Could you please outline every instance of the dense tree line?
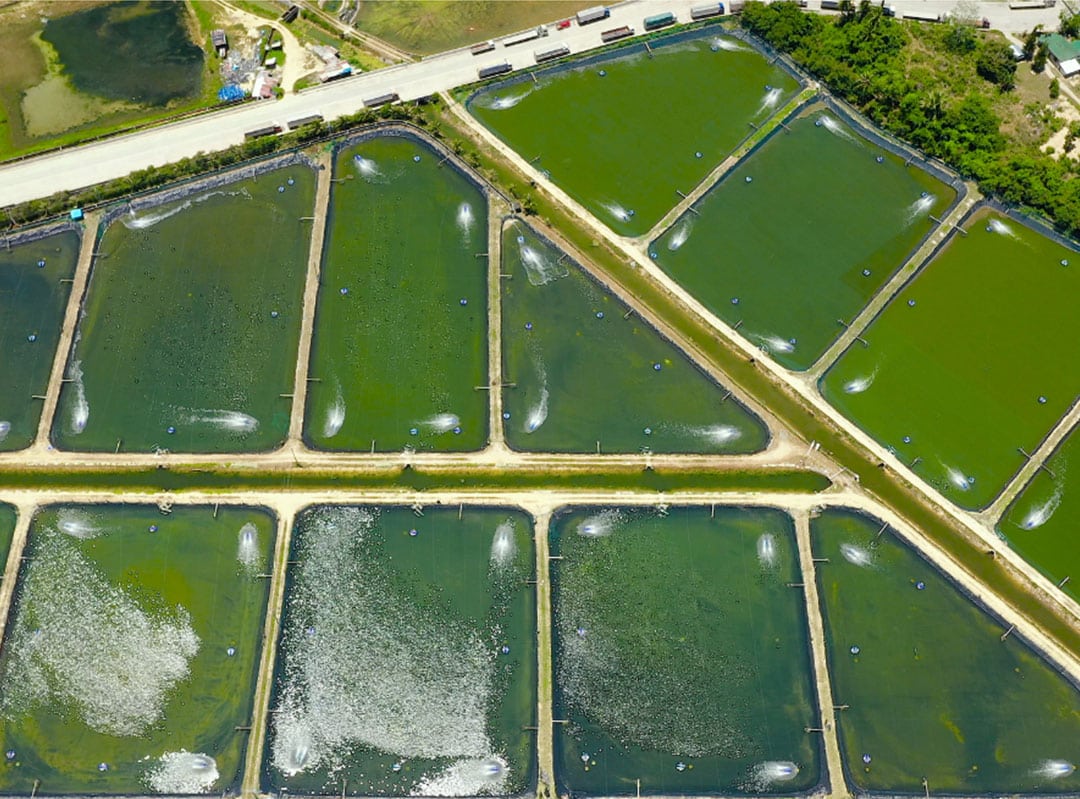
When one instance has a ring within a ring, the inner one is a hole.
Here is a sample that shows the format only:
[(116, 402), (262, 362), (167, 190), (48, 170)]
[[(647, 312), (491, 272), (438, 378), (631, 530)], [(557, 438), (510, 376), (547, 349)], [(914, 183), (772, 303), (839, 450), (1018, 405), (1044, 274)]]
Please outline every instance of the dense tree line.
[[(791, 58), (879, 125), (978, 182), (984, 192), (997, 194), (1008, 202), (1037, 209), (1054, 219), (1058, 226), (1073, 234), (1080, 234), (1080, 182), (1074, 179), (1080, 171), (1080, 164), (1070, 158), (1056, 159), (1032, 146), (1022, 146), (1001, 134), (1001, 121), (986, 90), (1006, 92), (1014, 88), (1016, 64), (1005, 42), (981, 36), (963, 20), (946, 22), (935, 42), (953, 57), (970, 60), (975, 72), (988, 84), (957, 92), (923, 68), (917, 75), (908, 70), (904, 52), (912, 37), (905, 24), (886, 15), (881, 7), (864, 1), (858, 6), (847, 4), (836, 18), (804, 13), (794, 2), (747, 2), (741, 21), (742, 26)], [(1031, 37), (1028, 44), (1035, 55), (1039, 49), (1037, 38)]]

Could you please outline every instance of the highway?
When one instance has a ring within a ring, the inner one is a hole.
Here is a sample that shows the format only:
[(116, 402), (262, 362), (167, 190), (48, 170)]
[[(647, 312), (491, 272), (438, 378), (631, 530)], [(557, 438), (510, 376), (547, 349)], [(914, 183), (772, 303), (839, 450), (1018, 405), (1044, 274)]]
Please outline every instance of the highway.
[[(326, 120), (361, 110), (364, 100), (396, 92), (402, 100), (411, 100), (477, 81), (477, 68), (508, 61), (515, 70), (535, 65), (534, 51), (564, 45), (576, 54), (601, 46), (600, 32), (627, 24), (640, 34), (644, 17), (672, 10), (680, 22), (690, 21), (690, 10), (705, 0), (629, 0), (611, 7), (611, 18), (582, 27), (575, 23), (561, 32), (551, 24), (548, 37), (510, 47), (498, 44), (495, 50), (475, 57), (468, 49), (452, 50), (421, 60), (347, 78), (277, 100), (250, 103), (185, 120), (0, 166), (0, 207), (112, 180), (143, 168), (165, 164), (203, 152), (218, 150), (242, 142), (247, 131), (320, 113)], [(995, 28), (1013, 32), (1024, 32), (1040, 22), (1048, 29), (1056, 27), (1060, 8), (1010, 11), (1004, 2), (979, 3), (979, 14), (988, 17)], [(898, 11), (942, 13), (955, 9), (955, 0), (893, 0)], [(810, 10), (820, 9), (820, 0), (809, 0)]]

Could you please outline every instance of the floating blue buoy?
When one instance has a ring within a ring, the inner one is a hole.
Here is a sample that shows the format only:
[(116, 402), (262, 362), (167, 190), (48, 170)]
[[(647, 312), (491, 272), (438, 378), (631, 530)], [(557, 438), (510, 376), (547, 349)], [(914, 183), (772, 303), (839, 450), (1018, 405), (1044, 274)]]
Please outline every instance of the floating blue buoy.
[(421, 156), (419, 155), (414, 155), (413, 160), (415, 162), (420, 162), (421, 158)]
[(410, 435), (414, 436), (418, 435), (418, 429), (414, 427), (409, 430)]
[(863, 276), (867, 277), (871, 275), (871, 271), (868, 269), (864, 269), (862, 272)]
[(533, 326), (531, 322), (526, 322), (524, 326), (526, 330), (532, 330)]
[(674, 766), (678, 772), (682, 772), (686, 770), (687, 766), (684, 762), (680, 761)]
[(459, 426), (454, 428), (453, 429), (453, 433), (456, 435), (460, 435), (462, 430), (463, 429)]
[(970, 475), (967, 479), (969, 485), (973, 485), (975, 482), (975, 477)]
[(645, 435), (651, 435), (652, 433), (652, 428), (650, 427), (645, 427), (643, 431)]
[(880, 164), (884, 162), (884, 157), (879, 155), (875, 158), (876, 162)]
[(600, 77), (605, 77), (607, 74), (606, 70), (601, 69), (598, 73)]
[(467, 306), (468, 302), (467, 298), (462, 298), (460, 301), (460, 305), (463, 306)]
[(109, 766), (106, 762), (102, 762), (98, 764), (98, 772), (105, 772), (109, 770)]
[(285, 187), (283, 186), (278, 186), (277, 189), (278, 193), (282, 193), (285, 191)]
[(276, 310), (272, 310), (270, 314), (271, 318), (278, 318), (280, 313)]
[(46, 263), (45, 259), (40, 259), (37, 263), (38, 268), (44, 268), (46, 264)]
[(585, 637), (587, 633), (586, 628), (579, 626), (576, 631), (579, 637)]
[(772, 88), (770, 84), (765, 84), (765, 90), (767, 91), (771, 91), (773, 87)]
[(175, 434), (176, 430), (177, 429), (173, 426), (169, 426), (168, 428), (167, 426), (167, 433), (171, 435)]
[(628, 216), (631, 217), (635, 216), (636, 212), (634, 209), (630, 209), (627, 213)]
[(924, 590), (926, 586), (925, 587), (925, 582), (921, 581), (918, 581), (915, 586), (917, 590)]
[(988, 225), (985, 227), (986, 232), (993, 232), (993, 230), (992, 226)]
[(857, 655), (859, 654), (861, 650), (859, 646), (855, 645), (852, 645), (849, 650), (852, 655)]
[(738, 305), (740, 301), (738, 297), (734, 297), (736, 298), (732, 298), (731, 303), (733, 305)]
[(815, 127), (821, 127), (822, 125), (822, 121), (821, 119), (817, 119), (814, 123)]
[(590, 757), (589, 753), (585, 752), (583, 752), (580, 757), (581, 757), (582, 762), (583, 762), (587, 763), (589, 761)]
[(869, 764), (870, 763), (872, 759), (870, 755), (867, 753), (862, 754), (862, 759), (865, 764)]
[(649, 255), (651, 259), (655, 260), (658, 256), (658, 254), (654, 251), (650, 251)]
[(916, 303), (917, 302), (913, 299), (909, 299), (906, 304), (910, 307), (915, 307)]
[(1069, 261), (1066, 259), (1062, 259), (1060, 262), (1061, 265), (1066, 267), (1069, 265)]
[(32, 343), (36, 342), (37, 338), (36, 334), (29, 334), (27, 338), (28, 342)]
[(702, 152), (698, 151), (696, 152), (695, 153), (695, 157), (699, 159), (701, 159), (703, 156)]
[(236, 652), (236, 648), (231, 646), (227, 648), (226, 653), (228, 657), (232, 657), (235, 656)]
[(415, 537), (419, 534), (418, 533), (417, 529), (413, 528), (409, 530), (409, 533), (410, 537)]
[(601, 311), (595, 314), (596, 318), (599, 319), (603, 319), (605, 314)]
[(150, 533), (155, 533), (159, 530), (158, 525), (154, 524), (150, 524), (152, 525), (149, 525), (148, 529)]
[(508, 420), (512, 417), (511, 416), (510, 412), (503, 412), (502, 417), (504, 420)]
[(288, 185), (294, 185), (295, 181), (294, 179), (290, 177), (287, 181)]
[(391, 767), (392, 771), (396, 773), (401, 771), (402, 767), (402, 763), (395, 762)]
[(653, 364), (653, 367), (655, 371), (661, 371), (662, 367), (662, 365), (658, 362)]
[(509, 654), (511, 648), (507, 645), (503, 645), (500, 650), (505, 656), (505, 654)]
[(1046, 404), (1048, 399), (1044, 396), (1040, 395), (1038, 398), (1038, 403), (1041, 404)]
[(340, 294), (343, 296), (347, 295), (349, 293), (349, 289), (346, 287), (342, 287), (340, 290)]
[(745, 182), (748, 184), (752, 182), (752, 180), (753, 180), (751, 176), (746, 176), (745, 178)]
[(520, 234), (517, 238), (517, 242), (522, 245), (525, 241), (525, 237), (521, 235)]
[(906, 444), (910, 444), (912, 440), (910, 436), (904, 436), (902, 441)]
[(7, 750), (5, 754), (6, 759), (10, 761), (15, 759), (16, 755), (16, 750)]
[(789, 344), (793, 345), (794, 347), (797, 343), (797, 339), (795, 338), (791, 338), (790, 340), (789, 338)]
[(921, 192), (920, 196), (921, 198), (925, 198), (929, 196), (928, 192), (924, 190), (924, 191)]
[(314, 636), (316, 632), (316, 628), (313, 626), (309, 626), (306, 628), (306, 632), (308, 636)]

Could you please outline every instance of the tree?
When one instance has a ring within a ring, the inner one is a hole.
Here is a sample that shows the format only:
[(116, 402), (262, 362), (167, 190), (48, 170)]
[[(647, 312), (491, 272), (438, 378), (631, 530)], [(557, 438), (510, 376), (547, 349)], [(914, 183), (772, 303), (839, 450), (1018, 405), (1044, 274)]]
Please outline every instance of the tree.
[(1045, 68), (1049, 53), (1049, 48), (1045, 42), (1040, 42), (1032, 61), (1032, 71), (1036, 73), (1042, 73)]
[(1080, 14), (1067, 14), (1063, 12), (1060, 17), (1059, 32), (1062, 35), (1071, 38), (1075, 38), (1080, 36)]
[(1003, 91), (1011, 90), (1015, 85), (1016, 63), (1010, 48), (1005, 42), (996, 40), (988, 40), (983, 43), (976, 61), (976, 70), (981, 77), (995, 84)]
[(958, 54), (967, 54), (975, 50), (978, 44), (973, 27), (969, 24), (959, 19), (954, 17), (947, 24), (944, 40), (946, 48), (951, 52)]
[(1025, 38), (1023, 48), (1023, 52), (1025, 60), (1031, 60), (1034, 56), (1039, 43), (1039, 39), (1042, 29), (1042, 25), (1038, 24)]
[(1060, 83), (1058, 79), (1054, 78), (1051, 82), (1049, 86), (1049, 95), (1051, 99), (1057, 99), (1060, 95)]

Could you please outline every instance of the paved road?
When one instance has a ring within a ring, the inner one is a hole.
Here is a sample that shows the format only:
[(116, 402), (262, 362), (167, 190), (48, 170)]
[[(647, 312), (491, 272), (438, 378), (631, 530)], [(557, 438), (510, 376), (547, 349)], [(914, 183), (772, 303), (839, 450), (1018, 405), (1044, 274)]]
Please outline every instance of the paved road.
[[(328, 119), (360, 110), (365, 99), (396, 92), (404, 101), (451, 89), (477, 80), (477, 68), (507, 60), (517, 69), (534, 65), (534, 49), (565, 45), (576, 54), (599, 46), (601, 31), (628, 24), (640, 33), (644, 16), (672, 10), (680, 21), (689, 21), (690, 9), (704, 0), (631, 0), (611, 7), (611, 18), (582, 28), (575, 24), (562, 32), (551, 27), (549, 37), (508, 48), (500, 45), (495, 51), (475, 57), (467, 49), (450, 51), (414, 63), (399, 65), (333, 83), (273, 102), (251, 104), (188, 120), (0, 167), (0, 207), (120, 177), (138, 169), (156, 166), (242, 142), (246, 131), (319, 113)], [(1050, 28), (1056, 25), (1060, 8), (1010, 11), (1005, 2), (980, 2), (980, 14), (989, 17), (996, 28), (1020, 32), (1041, 23)], [(894, 0), (899, 10), (941, 13), (955, 9), (956, 0)], [(810, 9), (820, 8), (820, 0), (810, 0)]]

